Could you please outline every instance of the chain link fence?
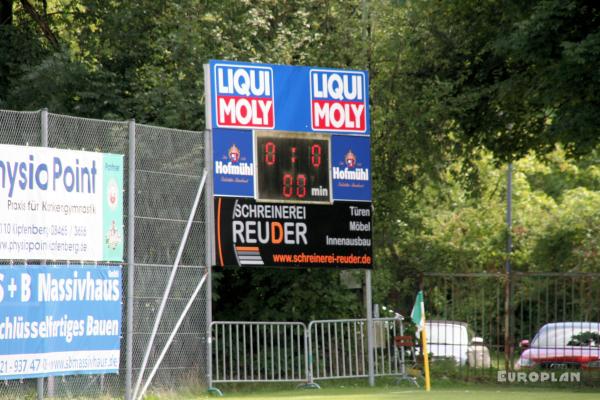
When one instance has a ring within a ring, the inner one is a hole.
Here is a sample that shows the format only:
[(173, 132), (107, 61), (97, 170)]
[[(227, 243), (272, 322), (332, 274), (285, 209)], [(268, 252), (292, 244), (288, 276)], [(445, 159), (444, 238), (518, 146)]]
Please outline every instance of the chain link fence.
[[(511, 274), (501, 273), (426, 273), (418, 279), (425, 292), (425, 307), (429, 323), (428, 331), (429, 351), (434, 354), (431, 369), (434, 378), (444, 377), (459, 380), (463, 379), (480, 382), (501, 383), (498, 376), (508, 371), (531, 372), (554, 372), (556, 376), (565, 371), (581, 373), (578, 385), (598, 387), (600, 383), (600, 369), (597, 363), (590, 364), (600, 352), (600, 343), (569, 344), (569, 338), (587, 329), (593, 334), (600, 323), (600, 273), (554, 272), (512, 272)], [(551, 340), (537, 347), (534, 338), (544, 329), (552, 329)], [(483, 362), (475, 356), (475, 352), (484, 350), (485, 355)], [(563, 383), (558, 381), (540, 382), (545, 385)], [(573, 356), (578, 353), (584, 354), (589, 353), (592, 357)], [(458, 362), (448, 362), (449, 357), (454, 357)], [(528, 340), (526, 347), (521, 343)]]
[[(130, 129), (135, 134), (135, 209), (133, 321), (132, 348), (132, 380), (134, 385), (141, 371), (142, 359), (150, 338), (156, 315), (170, 275), (201, 179), (204, 166), (204, 133), (136, 124), (132, 122), (96, 120), (41, 112), (21, 112), (0, 110), (0, 144), (39, 146), (45, 145), (43, 132), (47, 126), (47, 147), (121, 154), (125, 155), (125, 171), (129, 171)], [(153, 389), (168, 390), (184, 387), (206, 387), (206, 339), (208, 293), (204, 285), (177, 333), (153, 380)], [(192, 226), (152, 349), (147, 368), (151, 368), (155, 363), (196, 285), (205, 273), (206, 240), (205, 207), (203, 200), (193, 218)], [(43, 397), (122, 398), (126, 392), (126, 361), (127, 325), (126, 304), (131, 295), (127, 292), (130, 263), (126, 253), (123, 268), (123, 307), (120, 369), (119, 374), (61, 376), (44, 378)], [(0, 383), (0, 398), (35, 398), (41, 394), (39, 381), (34, 379), (4, 381)], [(124, 194), (124, 220), (125, 244), (128, 239), (128, 194)], [(0, 260), (4, 264), (26, 264), (29, 260)], [(124, 191), (128, 189), (128, 175), (124, 175)]]

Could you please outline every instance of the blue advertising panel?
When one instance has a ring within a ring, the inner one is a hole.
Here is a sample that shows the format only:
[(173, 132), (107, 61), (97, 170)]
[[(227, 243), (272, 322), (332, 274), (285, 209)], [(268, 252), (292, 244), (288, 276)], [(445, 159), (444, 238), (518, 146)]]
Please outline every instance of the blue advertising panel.
[(370, 135), (370, 123), (368, 91), (368, 74), (364, 71), (351, 71), (347, 70), (249, 63), (211, 60), (209, 64), (211, 80), (211, 92), (213, 128), (256, 129), (272, 129), (297, 132), (325, 132), (347, 134)]
[(370, 144), (370, 138), (362, 137), (341, 136), (335, 135), (332, 139), (332, 176), (333, 196), (335, 200), (371, 201), (371, 196)]
[(117, 373), (119, 368), (122, 303), (120, 266), (101, 266), (30, 265), (26, 266), (0, 266), (0, 379), (18, 379), (56, 375)]
[(223, 196), (248, 197), (254, 197), (254, 173), (253, 150), (253, 137), (251, 131), (241, 131), (220, 129), (219, 134), (214, 136), (213, 141), (213, 149), (214, 193)]

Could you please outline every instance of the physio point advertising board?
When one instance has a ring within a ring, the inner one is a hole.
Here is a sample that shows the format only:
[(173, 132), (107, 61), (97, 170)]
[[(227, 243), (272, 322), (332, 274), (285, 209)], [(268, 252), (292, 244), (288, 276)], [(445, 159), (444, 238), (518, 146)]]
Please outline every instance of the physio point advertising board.
[(369, 93), (368, 73), (362, 71), (222, 61), (213, 60), (204, 68), (207, 81), (207, 127), (210, 133), (215, 231), (214, 264), (218, 266), (274, 267), (372, 268), (371, 177)]
[(0, 259), (14, 260), (123, 261), (123, 155), (22, 146), (0, 145)]

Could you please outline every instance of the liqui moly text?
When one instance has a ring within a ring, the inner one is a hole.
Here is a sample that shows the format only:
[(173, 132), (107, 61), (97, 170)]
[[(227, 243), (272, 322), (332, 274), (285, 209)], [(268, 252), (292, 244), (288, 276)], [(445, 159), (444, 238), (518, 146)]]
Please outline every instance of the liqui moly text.
[(218, 127), (241, 128), (252, 128), (271, 129), (275, 127), (273, 84), (273, 70), (269, 67), (216, 64), (213, 71), (214, 75), (216, 99), (216, 122)]
[(362, 72), (348, 72), (336, 70), (329, 70), (315, 69), (310, 71), (311, 103), (311, 114), (312, 130), (320, 131), (366, 132), (366, 75)]

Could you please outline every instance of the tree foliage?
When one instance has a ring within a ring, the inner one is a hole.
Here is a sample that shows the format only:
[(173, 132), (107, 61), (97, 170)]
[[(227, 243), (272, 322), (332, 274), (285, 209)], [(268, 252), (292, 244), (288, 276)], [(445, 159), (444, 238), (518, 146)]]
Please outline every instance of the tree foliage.
[[(415, 288), (404, 278), (424, 270), (449, 271), (496, 271), (503, 265), (505, 254), (505, 163), (515, 161), (513, 251), (512, 260), (516, 268), (533, 271), (566, 270), (596, 271), (600, 248), (598, 238), (600, 173), (597, 166), (600, 78), (600, 7), (582, 0), (502, 0), (416, 1), (368, 0), (335, 1), (162, 0), (116, 1), (97, 0), (0, 0), (0, 108), (35, 109), (48, 106), (50, 111), (90, 117), (122, 119), (134, 117), (139, 122), (200, 131), (204, 127), (203, 64), (209, 59), (216, 59), (368, 69), (371, 83), (375, 265), (376, 297), (379, 301), (397, 301)], [(304, 318), (356, 314), (358, 294), (343, 287), (336, 271), (228, 271), (218, 278), (219, 311), (229, 318)], [(240, 297), (245, 300), (245, 312), (238, 307)]]
[(519, 158), (530, 150), (551, 151), (556, 143), (562, 143), (568, 151), (577, 154), (586, 154), (597, 145), (598, 107), (598, 88), (600, 75), (596, 66), (600, 60), (600, 8), (582, 0), (541, 0), (533, 2), (464, 0), (457, 2), (413, 2), (408, 4), (404, 13), (405, 34), (400, 37), (404, 63), (398, 67), (398, 73), (408, 84), (408, 95), (426, 99), (428, 104), (439, 104), (442, 108), (434, 110), (436, 116), (441, 116), (445, 124), (437, 125), (448, 136), (454, 136), (457, 146), (465, 151), (483, 146), (492, 151), (497, 158), (507, 160)]

